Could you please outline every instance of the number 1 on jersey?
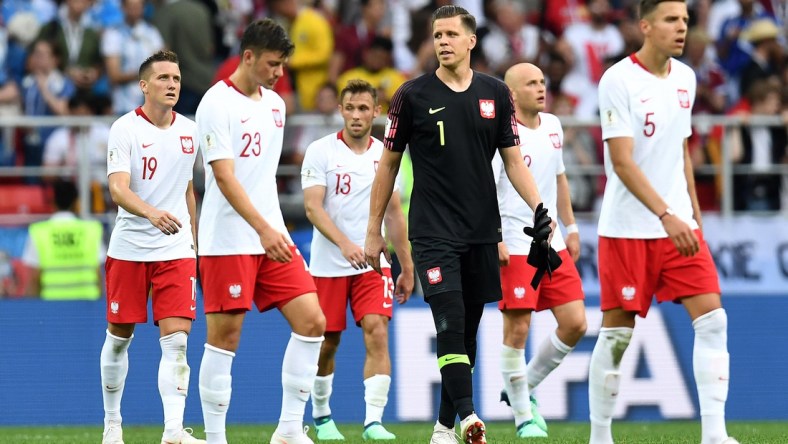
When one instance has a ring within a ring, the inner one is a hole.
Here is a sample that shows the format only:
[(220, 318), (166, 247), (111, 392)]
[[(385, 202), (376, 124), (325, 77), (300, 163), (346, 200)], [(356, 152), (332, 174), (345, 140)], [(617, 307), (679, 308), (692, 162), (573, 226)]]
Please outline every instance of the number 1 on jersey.
[(445, 146), (444, 125), (442, 124), (445, 123), (441, 120), (440, 120), (436, 123), (439, 128), (440, 142), (440, 146)]

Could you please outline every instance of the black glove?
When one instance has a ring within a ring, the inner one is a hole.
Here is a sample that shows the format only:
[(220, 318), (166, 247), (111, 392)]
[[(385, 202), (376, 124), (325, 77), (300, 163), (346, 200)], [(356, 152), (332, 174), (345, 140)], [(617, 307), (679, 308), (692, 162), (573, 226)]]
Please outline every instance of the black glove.
[(532, 238), (527, 263), (537, 269), (531, 283), (533, 290), (537, 288), (545, 272), (551, 277), (553, 271), (561, 265), (562, 261), (554, 249), (549, 245), (548, 240), (551, 230), (551, 218), (547, 215), (548, 211), (541, 202), (537, 207), (534, 213), (534, 227), (524, 227), (523, 232)]
[(548, 210), (543, 207), (543, 203), (539, 203), (534, 213), (534, 222), (533, 227), (525, 227), (523, 231), (527, 235), (533, 238), (534, 241), (540, 244), (548, 245), (547, 241), (551, 232), (551, 219), (548, 215)]

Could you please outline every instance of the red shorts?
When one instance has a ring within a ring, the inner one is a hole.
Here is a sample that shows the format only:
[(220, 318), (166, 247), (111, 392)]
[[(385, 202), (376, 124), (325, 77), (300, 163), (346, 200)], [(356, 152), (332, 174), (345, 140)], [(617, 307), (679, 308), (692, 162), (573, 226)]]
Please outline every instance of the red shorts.
[(159, 320), (170, 317), (181, 317), (194, 320), (196, 312), (196, 260), (190, 258), (156, 262), (141, 262), (120, 260), (108, 257), (105, 266), (107, 294), (107, 320), (114, 324), (147, 323), (147, 306), (148, 296), (152, 296), (152, 302), (154, 322), (157, 326)]
[(527, 255), (512, 255), (508, 266), (501, 266), (501, 277), (503, 297), (498, 306), (500, 310), (509, 309), (526, 309), (540, 311), (553, 308), (577, 300), (584, 300), (582, 285), (577, 269), (568, 251), (564, 249), (558, 253), (563, 263), (549, 278), (545, 273), (536, 291), (531, 287), (530, 283), (537, 269), (527, 263)]
[(282, 263), (271, 260), (265, 254), (251, 255), (201, 256), (199, 264), (201, 283), (203, 288), (205, 313), (212, 313), (242, 310), (250, 310), (253, 301), (260, 312), (275, 308), (280, 309), (290, 301), (302, 295), (316, 292), (315, 284), (301, 255), (295, 246), (289, 246), (294, 258), (288, 263)]
[(372, 270), (358, 275), (338, 277), (314, 277), (321, 308), (326, 318), (326, 332), (339, 332), (346, 329), (346, 308), (349, 302), (357, 327), (363, 317), (369, 314), (378, 314), (386, 316), (391, 319), (393, 311), (393, 298), (394, 286), (390, 268), (382, 268), (383, 276)]
[(669, 238), (651, 239), (631, 239), (599, 237), (598, 255), (601, 309), (604, 311), (616, 308), (637, 312), (641, 317), (645, 317), (651, 305), (652, 297), (656, 294), (657, 302), (672, 301), (678, 303), (681, 298), (710, 293), (720, 294), (719, 280), (713, 259), (700, 230), (694, 230), (700, 244), (700, 251), (692, 257), (682, 257)]

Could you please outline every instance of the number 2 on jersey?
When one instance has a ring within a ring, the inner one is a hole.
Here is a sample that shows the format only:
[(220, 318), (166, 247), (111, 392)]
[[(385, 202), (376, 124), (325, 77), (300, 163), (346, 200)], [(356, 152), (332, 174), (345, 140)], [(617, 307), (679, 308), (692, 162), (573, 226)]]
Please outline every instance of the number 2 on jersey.
[(439, 129), (440, 143), (441, 146), (445, 146), (444, 127), (444, 122), (441, 120), (435, 122)]

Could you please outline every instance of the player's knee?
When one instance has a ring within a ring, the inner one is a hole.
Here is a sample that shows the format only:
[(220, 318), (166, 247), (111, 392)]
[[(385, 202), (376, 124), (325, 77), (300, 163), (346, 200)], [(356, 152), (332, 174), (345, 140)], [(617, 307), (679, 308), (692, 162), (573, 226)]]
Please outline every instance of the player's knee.
[(524, 348), (529, 331), (529, 327), (528, 322), (519, 319), (505, 324), (503, 335), (504, 337), (504, 343), (515, 348)]
[(386, 323), (381, 319), (372, 319), (363, 323), (363, 329), (365, 338), (365, 342), (375, 344), (387, 343), (388, 339), (388, 328)]
[(569, 320), (569, 322), (559, 323), (558, 330), (558, 335), (567, 345), (572, 346), (576, 345), (585, 334), (587, 330), (587, 324), (585, 316), (579, 316)]

